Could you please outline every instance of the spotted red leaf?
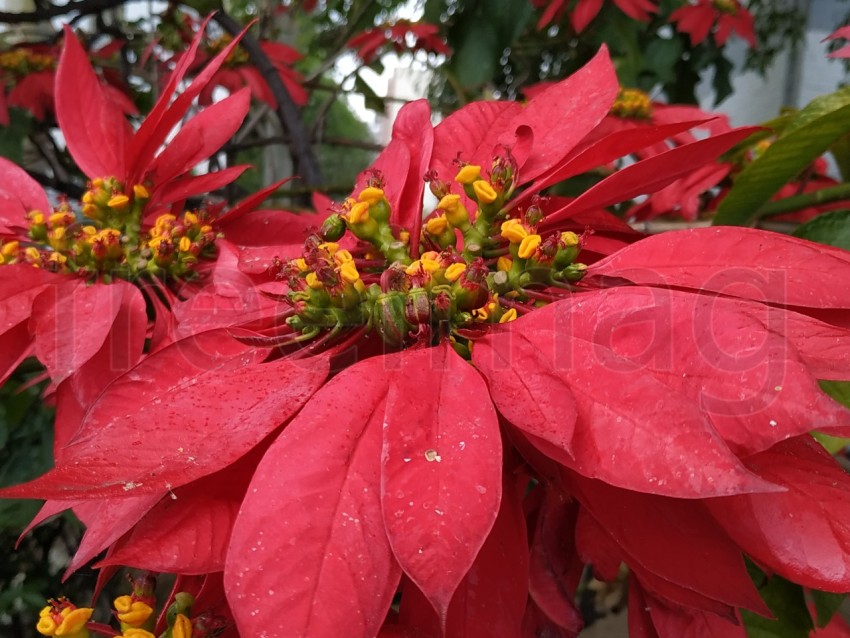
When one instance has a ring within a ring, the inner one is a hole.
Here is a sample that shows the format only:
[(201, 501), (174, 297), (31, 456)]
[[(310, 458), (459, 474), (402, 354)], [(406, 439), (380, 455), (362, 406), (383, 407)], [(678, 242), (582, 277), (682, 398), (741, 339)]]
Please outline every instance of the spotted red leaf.
[(588, 273), (627, 279), (641, 285), (678, 287), (717, 292), (727, 295), (765, 302), (813, 308), (850, 308), (850, 287), (846, 286), (850, 271), (850, 252), (778, 233), (738, 227), (713, 227), (669, 232), (652, 236), (631, 245), (590, 267)]
[(372, 638), (385, 618), (400, 578), (400, 569), (392, 554), (380, 511), (381, 440), (388, 375), (379, 356), (349, 367), (317, 393), (269, 449), (254, 475), (234, 529), (225, 572), (225, 586), (242, 635), (267, 635), (320, 638), (340, 635), (341, 627), (350, 638)]
[(501, 494), (502, 450), (497, 418), (484, 379), (448, 345), (438, 347), (408, 351), (381, 358), (392, 377), (384, 423), (383, 469), (381, 490), (383, 514), (393, 551), (403, 569), (424, 593), (444, 620), (453, 592), (471, 567), (497, 516)]
[(707, 505), (715, 518), (727, 532), (754, 560), (793, 582), (822, 591), (843, 592), (850, 590), (850, 477), (812, 437), (802, 436), (781, 443), (766, 451), (745, 460), (749, 468), (786, 489), (783, 493), (738, 496), (707, 501)]
[(79, 431), (65, 446), (61, 461), (52, 471), (29, 483), (3, 490), (3, 496), (72, 499), (160, 492), (183, 485), (232, 464), (255, 446), (299, 409), (324, 381), (328, 371), (327, 358), (313, 359), (306, 363), (284, 359), (265, 364), (258, 363), (265, 354), (240, 344), (222, 331), (210, 331), (176, 343), (155, 353), (112, 383), (86, 413)]

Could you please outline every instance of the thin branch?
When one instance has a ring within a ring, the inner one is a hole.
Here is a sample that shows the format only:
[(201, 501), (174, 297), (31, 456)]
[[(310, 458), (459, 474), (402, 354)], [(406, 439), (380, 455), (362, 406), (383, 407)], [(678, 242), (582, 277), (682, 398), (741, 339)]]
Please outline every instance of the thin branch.
[[(283, 128), (290, 138), (289, 145), (292, 152), (295, 170), (308, 185), (319, 186), (322, 181), (321, 171), (316, 157), (311, 146), (308, 134), (299, 110), (293, 101), (282, 81), (277, 70), (262, 49), (256, 39), (246, 33), (241, 40), (241, 45), (247, 53), (252, 63), (264, 78), (277, 102), (276, 112)], [(228, 14), (221, 10), (214, 15), (214, 20), (226, 31), (235, 37), (242, 31), (242, 27)]]
[[(315, 139), (311, 140), (312, 144), (352, 148), (378, 152), (382, 151), (385, 147), (384, 145), (372, 142), (336, 137), (324, 137), (321, 139)], [(237, 151), (277, 144), (284, 145), (290, 144), (290, 139), (285, 136), (268, 136), (259, 139), (243, 141), (232, 143), (227, 146), (227, 151)]]
[(87, 15), (104, 11), (124, 4), (129, 0), (76, 0), (63, 5), (52, 5), (29, 12), (0, 12), (0, 23), (15, 24), (46, 21), (51, 18), (76, 12), (79, 15)]

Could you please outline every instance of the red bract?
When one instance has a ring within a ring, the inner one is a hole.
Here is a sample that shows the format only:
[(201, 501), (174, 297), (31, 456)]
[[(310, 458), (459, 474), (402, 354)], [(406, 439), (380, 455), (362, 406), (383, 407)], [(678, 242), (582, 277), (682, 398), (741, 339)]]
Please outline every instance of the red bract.
[(390, 25), (385, 25), (366, 30), (352, 37), (345, 45), (352, 49), (356, 49), (356, 53), (364, 62), (368, 64), (375, 60), (379, 53), (391, 49), (398, 53), (421, 50), (431, 53), (450, 55), (451, 51), (439, 33), (439, 28), (435, 25), (423, 22), (415, 23), (406, 20), (402, 20)]
[[(604, 0), (578, 0), (570, 15), (570, 19), (575, 32), (580, 34), (598, 14), (602, 7)], [(613, 0), (614, 4), (627, 15), (636, 20), (647, 23), (658, 10), (657, 4), (652, 0)], [(567, 0), (538, 1), (534, 5), (545, 8), (537, 24), (538, 30), (559, 19), (566, 9)]]
[[(844, 39), (850, 39), (850, 26), (846, 26), (838, 29), (827, 37), (825, 40)], [(850, 45), (846, 45), (828, 54), (827, 57), (836, 58), (843, 58), (850, 57)]]
[(757, 44), (753, 16), (736, 0), (696, 0), (696, 2), (678, 9), (670, 15), (670, 22), (674, 24), (679, 32), (690, 34), (692, 45), (696, 46), (706, 39), (711, 32), (716, 45), (723, 46), (733, 32), (748, 42), (749, 46), (754, 48)]
[[(741, 635), (737, 609), (770, 615), (746, 571), (745, 554), (771, 572), (830, 592), (850, 589), (850, 530), (843, 522), (850, 479), (808, 435), (813, 428), (841, 436), (850, 432), (850, 412), (820, 392), (816, 379), (850, 379), (849, 330), (814, 317), (850, 309), (850, 255), (844, 251), (751, 229), (703, 229), (638, 240), (589, 266), (577, 261), (584, 241), (569, 225), (594, 218), (623, 233), (599, 208), (664, 187), (708, 164), (751, 132), (737, 129), (667, 150), (617, 172), (572, 200), (539, 198), (540, 188), (667, 139), (670, 125), (593, 135), (619, 91), (612, 66), (604, 50), (580, 72), (522, 105), (473, 102), (432, 128), (424, 101), (405, 106), (395, 124), (393, 140), (348, 199), (305, 240), (299, 255), (277, 262), (281, 322), (259, 320), (178, 340), (150, 355), (61, 422), (67, 436), (50, 473), (2, 494), (95, 504), (120, 498), (166, 497), (144, 517), (141, 505), (119, 522), (128, 531), (104, 562), (189, 574), (223, 569), (226, 597), (242, 636), (330, 637), (415, 636), (576, 635), (582, 622), (572, 600), (584, 564), (592, 564), (599, 578), (614, 579), (622, 562), (632, 573), (633, 635), (680, 638), (687, 626), (704, 635)], [(441, 202), (422, 222), (422, 174)]]

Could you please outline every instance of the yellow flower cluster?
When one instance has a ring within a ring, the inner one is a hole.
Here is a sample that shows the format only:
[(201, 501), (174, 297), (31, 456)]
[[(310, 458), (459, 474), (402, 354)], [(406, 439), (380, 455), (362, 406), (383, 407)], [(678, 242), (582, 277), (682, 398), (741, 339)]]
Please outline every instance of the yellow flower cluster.
[(23, 76), (31, 73), (55, 68), (56, 64), (56, 60), (55, 56), (47, 54), (35, 52), (25, 47), (18, 47), (0, 53), (0, 69), (7, 71), (19, 76)]
[(621, 118), (644, 119), (650, 119), (652, 115), (652, 103), (649, 95), (645, 92), (638, 89), (630, 88), (621, 88), (615, 101), (611, 108), (611, 114)]

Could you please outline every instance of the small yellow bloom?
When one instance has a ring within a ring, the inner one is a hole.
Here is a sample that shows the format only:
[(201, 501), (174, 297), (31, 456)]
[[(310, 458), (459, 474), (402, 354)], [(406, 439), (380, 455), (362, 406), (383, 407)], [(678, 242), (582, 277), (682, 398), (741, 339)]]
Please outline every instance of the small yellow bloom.
[(350, 224), (356, 224), (368, 221), (369, 217), (369, 204), (366, 202), (357, 202), (351, 209), (348, 214), (348, 220)]
[(497, 261), (497, 271), (510, 271), (513, 264), (512, 259), (506, 256), (500, 256)]
[(520, 258), (526, 259), (532, 256), (536, 251), (542, 240), (541, 235), (533, 234), (525, 237), (521, 241), (518, 253)]
[(359, 201), (364, 202), (370, 205), (375, 205), (384, 199), (385, 195), (382, 189), (374, 187), (366, 187), (359, 195)]
[(406, 230), (403, 230), (399, 232), (399, 241), (400, 241), (405, 245), (409, 245), (410, 236), (410, 232)]
[(299, 258), (293, 261), (297, 269), (301, 272), (305, 272), (309, 270), (309, 267), (306, 262), (304, 258)]
[(448, 281), (453, 283), (459, 279), (461, 275), (467, 268), (466, 264), (462, 263), (454, 263), (447, 268), (445, 272), (445, 277)]
[(497, 199), (498, 195), (489, 182), (482, 180), (478, 180), (472, 183), (473, 190), (479, 203), (483, 205), (489, 204), (493, 202)]
[(305, 279), (307, 284), (310, 288), (318, 290), (323, 287), (322, 283), (319, 281), (317, 276), (315, 272), (311, 272), (306, 275)]
[(561, 233), (560, 238), (562, 243), (567, 247), (571, 247), (579, 245), (580, 241), (579, 236), (575, 233), (570, 231), (566, 231)]
[(41, 254), (37, 248), (30, 246), (25, 249), (24, 253), (28, 260), (35, 262), (40, 261)]
[(448, 221), (445, 215), (439, 215), (441, 216), (433, 217), (426, 221), (425, 226), (426, 232), (432, 235), (441, 235), (448, 228)]
[(520, 220), (516, 219), (509, 219), (501, 224), (501, 236), (513, 243), (519, 243), (529, 234), (527, 230)]
[(192, 243), (189, 237), (185, 236), (180, 238), (178, 245), (179, 250), (183, 252), (188, 252), (191, 248)]
[(354, 261), (349, 261), (342, 264), (339, 270), (340, 275), (343, 280), (348, 283), (353, 283), (360, 279), (360, 277), (355, 264)]
[(337, 250), (333, 255), (334, 260), (337, 265), (341, 265), (348, 262), (353, 262), (353, 257), (349, 251), (345, 249)]
[(339, 248), (338, 243), (332, 242), (325, 242), (319, 245), (319, 249), (323, 250), (330, 255), (334, 255)]
[(133, 627), (139, 627), (145, 623), (153, 613), (152, 607), (142, 601), (136, 600), (134, 601), (131, 596), (124, 595), (115, 599), (114, 606), (117, 612), (117, 618), (122, 624), (129, 625)]
[(480, 178), (481, 167), (476, 165), (468, 164), (461, 168), (455, 177), (455, 181), (463, 185), (472, 184)]
[(4, 244), (0, 248), (0, 255), (7, 257), (11, 257), (15, 256), (18, 252), (19, 248), (19, 241), (11, 241)]
[(172, 631), (173, 638), (191, 638), (192, 634), (192, 627), (191, 622), (184, 614), (177, 614), (175, 622)]
[(93, 204), (94, 200), (94, 195), (90, 189), (83, 194), (81, 201), (85, 204)]
[(73, 216), (68, 213), (64, 212), (56, 212), (51, 214), (48, 219), (51, 226), (63, 226), (69, 224), (73, 221)]
[(102, 188), (104, 185), (104, 180), (101, 178), (96, 178), (91, 181), (92, 188), (97, 189)]
[(130, 200), (128, 196), (123, 194), (116, 194), (108, 201), (107, 205), (111, 208), (123, 208), (128, 204)]
[(198, 215), (190, 211), (186, 211), (183, 216), (184, 220), (184, 225), (189, 226), (194, 226), (198, 224), (199, 220)]
[(49, 256), (48, 261), (52, 263), (59, 264), (63, 264), (67, 262), (67, 257), (59, 252), (52, 252)]
[(499, 323), (506, 323), (515, 320), (517, 317), (517, 312), (515, 308), (511, 308), (502, 314), (499, 320)]
[(33, 210), (28, 213), (27, 216), (32, 225), (41, 225), (45, 223), (45, 219), (44, 215), (41, 211), (37, 210)]
[(405, 269), (405, 273), (412, 276), (417, 274), (421, 268), (421, 260), (415, 260), (409, 265)]
[(134, 196), (138, 199), (147, 199), (150, 197), (150, 193), (144, 185), (140, 184), (133, 185)]

